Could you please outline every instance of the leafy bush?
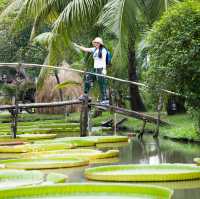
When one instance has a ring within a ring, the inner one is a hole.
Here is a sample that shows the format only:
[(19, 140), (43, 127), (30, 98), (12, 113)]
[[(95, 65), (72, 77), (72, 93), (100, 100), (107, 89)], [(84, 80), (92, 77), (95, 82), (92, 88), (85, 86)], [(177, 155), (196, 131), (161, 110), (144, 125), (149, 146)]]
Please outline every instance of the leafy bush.
[(5, 7), (12, 1), (10, 0), (0, 0), (0, 13), (4, 8), (5, 10)]
[(150, 67), (148, 71), (148, 79), (149, 83), (155, 87), (156, 84), (159, 87), (175, 91), (179, 93), (184, 96), (187, 96), (186, 101), (188, 106), (192, 112), (197, 122), (200, 131), (200, 60), (200, 1), (190, 0), (185, 2), (178, 4), (168, 11), (164, 15), (161, 20), (154, 24), (153, 28), (150, 32), (147, 39), (150, 46), (148, 51), (150, 59)]

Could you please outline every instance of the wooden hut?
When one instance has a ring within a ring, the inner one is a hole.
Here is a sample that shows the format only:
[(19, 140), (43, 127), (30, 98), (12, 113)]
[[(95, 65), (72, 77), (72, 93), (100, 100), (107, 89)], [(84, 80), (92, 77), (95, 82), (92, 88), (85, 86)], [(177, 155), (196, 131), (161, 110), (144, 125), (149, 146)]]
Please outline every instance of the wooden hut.
[[(82, 86), (82, 79), (81, 77), (78, 73), (70, 71), (64, 70), (58, 70), (57, 73), (57, 79), (54, 72), (51, 72), (45, 79), (42, 88), (36, 91), (36, 101), (37, 103), (52, 102), (64, 100), (64, 101), (69, 100), (77, 99), (83, 93)], [(39, 114), (40, 113), (49, 114), (62, 114), (76, 112), (80, 110), (80, 106), (78, 105), (73, 105), (71, 106), (64, 107), (44, 108), (38, 109)], [(57, 88), (56, 87), (59, 81), (61, 83), (66, 81), (79, 83), (77, 84), (70, 84), (61, 90)], [(69, 65), (65, 64), (64, 64), (60, 67), (70, 67)]]

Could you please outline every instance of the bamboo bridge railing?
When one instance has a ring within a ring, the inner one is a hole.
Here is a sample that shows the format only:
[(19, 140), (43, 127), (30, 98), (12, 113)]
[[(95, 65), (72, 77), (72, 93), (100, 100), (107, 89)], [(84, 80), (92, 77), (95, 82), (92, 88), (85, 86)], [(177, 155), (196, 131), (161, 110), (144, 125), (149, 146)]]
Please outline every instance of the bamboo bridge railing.
[[(157, 110), (158, 114), (157, 117), (150, 116), (146, 114), (110, 105), (104, 105), (96, 103), (91, 102), (87, 96), (84, 101), (76, 100), (58, 102), (44, 103), (21, 104), (20, 105), (16, 99), (15, 104), (11, 105), (0, 105), (0, 111), (7, 110), (11, 113), (12, 119), (11, 125), (12, 133), (13, 138), (16, 138), (17, 132), (17, 125), (19, 110), (25, 110), (31, 108), (41, 108), (48, 107), (65, 106), (77, 104), (82, 104), (80, 119), (80, 125), (81, 133), (80, 131), (81, 136), (87, 136), (88, 134), (89, 110), (90, 112), (92, 106), (102, 110), (106, 111), (110, 111), (130, 117), (134, 117), (135, 118), (143, 121), (143, 125), (141, 131), (139, 135), (140, 139), (143, 135), (146, 123), (154, 123), (157, 127), (154, 136), (158, 137), (159, 131), (159, 126), (168, 124), (166, 122), (161, 120), (161, 114), (163, 101), (161, 96), (160, 98)], [(145, 84), (122, 79), (106, 75), (103, 75), (70, 68), (66, 67), (62, 67), (45, 65), (34, 64), (20, 63), (0, 63), (0, 67), (8, 67), (15, 68), (18, 74), (20, 70), (28, 68), (33, 68), (37, 67), (42, 68), (48, 68), (62, 70), (73, 71), (82, 74), (90, 74), (103, 77), (112, 80), (120, 82), (127, 84), (135, 85), (141, 87), (149, 88), (149, 86)], [(173, 95), (180, 96), (180, 94), (164, 89), (159, 89), (159, 91), (168, 94)]]

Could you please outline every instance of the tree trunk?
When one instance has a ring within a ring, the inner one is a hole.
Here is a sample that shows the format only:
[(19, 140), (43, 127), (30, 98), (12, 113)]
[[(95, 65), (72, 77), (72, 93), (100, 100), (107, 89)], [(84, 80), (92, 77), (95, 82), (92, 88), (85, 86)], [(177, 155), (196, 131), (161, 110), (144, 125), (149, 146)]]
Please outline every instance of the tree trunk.
[[(128, 75), (129, 81), (133, 81), (136, 82), (138, 81), (137, 72), (136, 54), (135, 51), (135, 41), (133, 39), (129, 39), (128, 50)], [(132, 84), (129, 89), (130, 95), (130, 100), (131, 109), (135, 111), (144, 111), (146, 110), (144, 104), (140, 95), (138, 86), (136, 86)]]
[[(60, 84), (61, 83), (59, 77), (58, 72), (56, 71), (54, 71), (55, 79), (56, 77), (57, 84)], [(64, 99), (62, 89), (59, 89), (60, 100), (63, 101), (64, 101)]]

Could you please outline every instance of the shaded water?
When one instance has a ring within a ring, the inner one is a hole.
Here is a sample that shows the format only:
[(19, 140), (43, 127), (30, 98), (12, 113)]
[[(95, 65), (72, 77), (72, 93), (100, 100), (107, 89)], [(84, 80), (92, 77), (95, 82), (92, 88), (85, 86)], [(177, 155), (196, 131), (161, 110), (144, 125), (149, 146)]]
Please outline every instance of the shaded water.
[[(128, 144), (124, 145), (122, 144), (119, 148), (116, 144), (106, 145), (100, 145), (99, 147), (104, 150), (116, 148), (120, 149), (120, 157), (118, 162), (116, 162), (116, 158), (113, 164), (149, 164), (172, 163), (186, 163), (193, 164), (193, 158), (200, 156), (200, 145), (196, 144), (175, 142), (169, 140), (159, 139), (153, 139), (152, 136), (144, 136), (144, 138), (141, 142), (135, 138)], [(170, 183), (172, 182), (162, 183), (154, 183), (162, 186), (169, 187), (176, 190), (173, 199), (190, 199), (192, 196), (192, 199), (200, 199), (200, 179), (195, 181), (186, 181), (178, 182)], [(85, 167), (80, 168), (74, 168), (70, 169), (54, 170), (54, 171), (66, 174), (70, 177), (70, 182), (84, 182), (86, 181), (84, 177), (84, 171)], [(104, 163), (102, 164), (94, 164), (89, 167), (104, 165), (108, 164)], [(146, 184), (152, 184), (151, 182)]]

